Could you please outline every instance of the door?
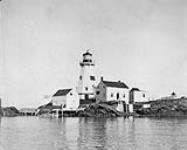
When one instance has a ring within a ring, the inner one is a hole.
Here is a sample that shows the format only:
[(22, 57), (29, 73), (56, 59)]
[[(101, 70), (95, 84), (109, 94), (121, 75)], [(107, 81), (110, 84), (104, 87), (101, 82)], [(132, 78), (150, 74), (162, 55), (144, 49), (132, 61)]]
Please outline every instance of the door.
[(85, 100), (88, 100), (89, 99), (89, 95), (87, 94), (85, 94)]
[(119, 93), (117, 93), (117, 100), (119, 100)]

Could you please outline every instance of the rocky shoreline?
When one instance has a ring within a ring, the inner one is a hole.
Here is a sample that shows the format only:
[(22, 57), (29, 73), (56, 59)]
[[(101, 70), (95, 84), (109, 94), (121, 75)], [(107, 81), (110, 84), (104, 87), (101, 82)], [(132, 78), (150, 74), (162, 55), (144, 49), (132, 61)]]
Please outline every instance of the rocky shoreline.
[[(114, 103), (108, 102), (110, 103), (100, 103), (82, 104), (80, 106), (80, 110), (76, 112), (71, 112), (65, 111), (63, 114), (64, 117), (112, 117), (127, 116), (127, 114), (123, 112), (120, 112), (116, 110), (117, 102), (112, 102)], [(47, 113), (51, 113), (49, 112), (53, 110), (51, 109), (55, 109), (58, 107), (53, 106), (50, 103), (39, 107), (39, 109), (40, 109), (38, 114), (39, 116)], [(85, 110), (82, 110), (83, 109)]]
[(84, 111), (82, 111), (78, 112), (77, 116), (80, 117), (115, 117), (125, 116), (129, 115), (124, 112), (121, 112), (117, 111), (115, 107), (106, 103), (94, 103), (92, 104), (91, 104), (84, 109)]
[(135, 113), (142, 117), (187, 117), (187, 98), (179, 98), (177, 99), (172, 99), (162, 100), (158, 100), (150, 102), (149, 101), (150, 107), (151, 108), (145, 108), (141, 107), (135, 110)]
[(5, 108), (2, 107), (0, 111), (0, 116), (7, 117), (13, 117), (20, 116), (20, 112), (19, 111), (16, 107), (12, 106), (8, 107), (3, 107)]
[[(83, 110), (78, 111), (75, 113), (64, 113), (64, 117), (126, 117), (130, 115), (137, 117), (187, 117), (187, 98), (177, 98), (179, 99), (174, 99), (160, 100), (152, 101), (148, 103), (135, 103), (134, 106), (134, 112), (133, 114), (129, 114), (124, 112), (120, 112), (116, 110), (116, 106), (117, 104), (116, 102), (100, 103), (96, 103), (81, 105), (81, 107), (85, 109)], [(1, 116), (12, 117), (21, 116), (19, 110), (15, 107), (12, 106), (10, 107), (1, 108), (0, 113)], [(47, 114), (55, 108), (49, 102), (48, 104), (38, 107), (39, 113), (38, 115)], [(151, 106), (148, 108), (144, 108), (144, 104), (148, 104)]]

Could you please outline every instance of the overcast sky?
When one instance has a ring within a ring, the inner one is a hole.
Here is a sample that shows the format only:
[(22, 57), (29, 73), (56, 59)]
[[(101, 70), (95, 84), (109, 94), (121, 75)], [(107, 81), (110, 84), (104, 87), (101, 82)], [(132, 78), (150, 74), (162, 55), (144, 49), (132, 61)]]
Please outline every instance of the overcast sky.
[(116, 81), (120, 80), (125, 82), (129, 87), (138, 87), (149, 92), (151, 97), (156, 97), (165, 96), (174, 91), (179, 95), (187, 95), (187, 0), (4, 0), (1, 3), (1, 47), (1, 93), (3, 100), (3, 105), (14, 105), (18, 107), (35, 107), (46, 102), (43, 96), (47, 94), (52, 95), (58, 88), (70, 88), (76, 86), (80, 70), (79, 61), (86, 50), (90, 49), (94, 56), (96, 63), (96, 70), (98, 77), (103, 76), (107, 80)]

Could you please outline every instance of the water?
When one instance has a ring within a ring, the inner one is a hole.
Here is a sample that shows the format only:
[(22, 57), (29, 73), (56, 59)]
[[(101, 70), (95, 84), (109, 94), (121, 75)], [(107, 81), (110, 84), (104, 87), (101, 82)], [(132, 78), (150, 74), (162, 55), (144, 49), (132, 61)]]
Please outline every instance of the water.
[(187, 119), (176, 119), (172, 118), (168, 119), (142, 118), (126, 118), (74, 118), (52, 119), (48, 119), (33, 117), (17, 117), (13, 118), (1, 118), (0, 129), (0, 150), (178, 150), (187, 149)]

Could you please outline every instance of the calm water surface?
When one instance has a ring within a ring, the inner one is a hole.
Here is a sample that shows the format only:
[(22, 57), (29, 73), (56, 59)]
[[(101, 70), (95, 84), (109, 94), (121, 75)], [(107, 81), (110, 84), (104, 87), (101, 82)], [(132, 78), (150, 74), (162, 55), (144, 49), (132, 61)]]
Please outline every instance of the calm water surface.
[(136, 118), (135, 119), (131, 118), (74, 118), (52, 119), (48, 119), (33, 117), (17, 117), (15, 118), (1, 118), (0, 127), (0, 150), (178, 150), (187, 149), (187, 119), (170, 119)]

